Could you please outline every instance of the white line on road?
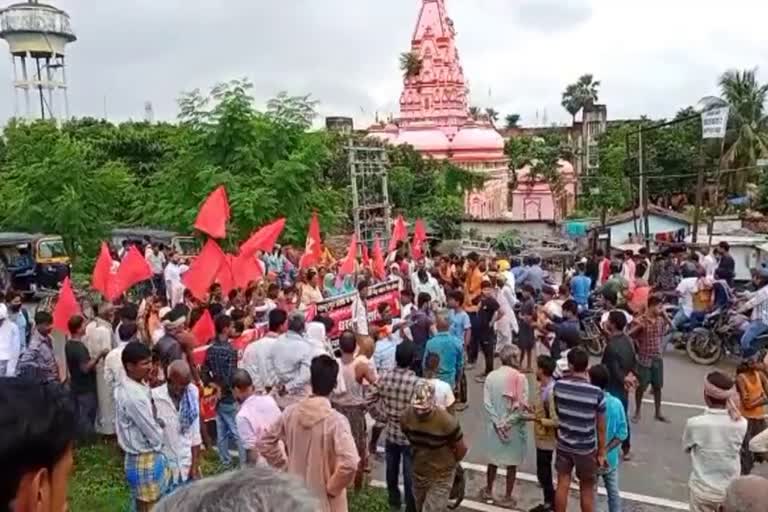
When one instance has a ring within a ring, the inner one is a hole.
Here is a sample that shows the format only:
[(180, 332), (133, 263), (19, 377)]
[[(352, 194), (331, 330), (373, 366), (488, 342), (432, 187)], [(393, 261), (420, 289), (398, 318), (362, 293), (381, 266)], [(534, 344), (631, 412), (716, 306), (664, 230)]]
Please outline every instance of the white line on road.
[[(482, 512), (510, 512), (511, 509), (499, 507), (482, 503), (469, 500), (463, 500), (460, 506), (461, 509), (467, 509)], [(379, 488), (386, 488), (387, 486), (385, 482), (373, 480), (369, 483), (374, 487)]]
[[(704, 405), (675, 402), (662, 401), (662, 405), (666, 406), (698, 410), (703, 410), (707, 408)], [(654, 403), (652, 399), (643, 399), (643, 403), (653, 404)]]
[[(680, 510), (689, 511), (689, 503), (630, 492), (621, 491), (620, 494), (623, 499), (640, 503), (662, 507), (675, 510)], [(488, 470), (486, 466), (479, 464), (462, 461), (461, 466), (466, 469), (486, 474)], [(538, 479), (536, 475), (518, 471), (517, 474), (517, 479), (532, 483), (538, 484)], [(607, 495), (606, 491), (604, 487), (598, 486), (598, 493), (603, 496)], [(503, 468), (498, 468), (498, 475), (506, 476), (506, 470)], [(385, 448), (380, 446), (376, 448), (378, 453), (385, 453)], [(575, 490), (579, 489), (576, 484), (572, 484), (570, 489)], [(476, 505), (486, 506), (486, 505), (478, 503)]]

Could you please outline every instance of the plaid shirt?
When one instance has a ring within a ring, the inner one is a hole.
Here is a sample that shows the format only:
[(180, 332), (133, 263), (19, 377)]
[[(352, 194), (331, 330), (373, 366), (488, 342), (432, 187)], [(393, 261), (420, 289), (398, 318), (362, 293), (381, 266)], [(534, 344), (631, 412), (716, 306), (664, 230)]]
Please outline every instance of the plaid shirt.
[(59, 382), (59, 368), (53, 352), (52, 341), (50, 336), (42, 336), (37, 330), (32, 335), (29, 346), (21, 353), (17, 367), (17, 372), (19, 376), (30, 378), (44, 383)]
[(230, 403), (234, 401), (232, 393), (232, 379), (234, 374), (237, 369), (237, 361), (238, 357), (237, 352), (228, 341), (222, 341), (216, 338), (207, 350), (204, 364), (204, 368), (202, 377), (206, 384), (212, 382), (221, 388), (221, 396), (219, 400), (220, 403)]
[(401, 417), (409, 405), (419, 379), (411, 369), (396, 368), (382, 373), (376, 384), (371, 386), (371, 393), (368, 399), (368, 403), (371, 408), (371, 414), (375, 419), (384, 423), (385, 440), (389, 443), (408, 446), (409, 442), (403, 433), (400, 424)]
[(764, 324), (768, 325), (768, 286), (764, 286), (764, 287), (755, 292), (748, 301), (744, 305), (741, 309), (746, 310), (752, 309), (751, 321), (760, 321)]
[(651, 367), (654, 360), (661, 358), (662, 354), (661, 352), (662, 340), (665, 333), (665, 326), (666, 322), (663, 318), (659, 317), (653, 320), (646, 317), (646, 322), (641, 333), (637, 338), (636, 342), (637, 346), (637, 363), (646, 368)]
[(666, 291), (671, 291), (675, 289), (678, 283), (677, 274), (677, 267), (672, 260), (656, 261), (651, 267), (650, 284), (655, 288)]

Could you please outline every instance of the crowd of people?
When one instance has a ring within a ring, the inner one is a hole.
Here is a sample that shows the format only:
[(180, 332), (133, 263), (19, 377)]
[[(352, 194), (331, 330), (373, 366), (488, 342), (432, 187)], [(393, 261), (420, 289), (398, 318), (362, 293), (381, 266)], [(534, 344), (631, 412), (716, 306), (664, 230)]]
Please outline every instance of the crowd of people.
[[(734, 265), (725, 245), (716, 256), (666, 252), (652, 261), (645, 251), (608, 257), (600, 252), (577, 263), (557, 285), (536, 256), (509, 260), (468, 255), (413, 259), (403, 243), (388, 255), (385, 276), (359, 261), (355, 272), (342, 275), (328, 250), (317, 268), (301, 269), (297, 253), (279, 248), (256, 257), (265, 277), (243, 289), (223, 290), (215, 283), (204, 301), (185, 291), (182, 276), (188, 268), (178, 255), (149, 243), (142, 249), (155, 277), (138, 286), (140, 301), (101, 302), (92, 321), (76, 314), (68, 320), (65, 365), (60, 366), (54, 355), (51, 314), (39, 310), (31, 320), (12, 291), (0, 305), (0, 413), (4, 430), (0, 455), (11, 470), (0, 501), (19, 504), (15, 510), (63, 510), (74, 441), (85, 442), (97, 435), (114, 437), (124, 456), (126, 482), (137, 510), (227, 510), (233, 499), (262, 504), (256, 510), (347, 511), (347, 490), (364, 487), (374, 461), (383, 454), (388, 501), (392, 510), (435, 512), (457, 506), (464, 497), (465, 480), (461, 462), (469, 450), (487, 465), (487, 481), (478, 498), (485, 503), (515, 509), (516, 474), (533, 436), (542, 501), (534, 510), (566, 512), (572, 480), (578, 481), (581, 511), (595, 511), (595, 488), (602, 479), (611, 512), (621, 511), (620, 463), (631, 458), (631, 424), (641, 421), (641, 403), (648, 386), (653, 390), (656, 420), (666, 422), (661, 406), (665, 337), (681, 320), (667, 317), (662, 307), (664, 294), (678, 295), (685, 318), (701, 308), (721, 307), (718, 297), (730, 299)], [(691, 457), (690, 502), (693, 511), (749, 510), (738, 504), (765, 497), (768, 481), (748, 476), (759, 452), (768, 452), (765, 423), (768, 383), (764, 361), (746, 357), (734, 376), (715, 371), (703, 382), (707, 411), (687, 421), (682, 446)], [(581, 317), (597, 295), (604, 306), (599, 326), (607, 341), (601, 363), (592, 365), (583, 344)], [(470, 444), (463, 434), (461, 412), (468, 408), (468, 379), (483, 386), (482, 434)], [(312, 308), (323, 300), (351, 296), (351, 320), (340, 325)], [(397, 281), (399, 302), (367, 306), (368, 288), (377, 281)], [(222, 466), (240, 470), (204, 480), (200, 470), (201, 450), (216, 448)], [(746, 335), (758, 331), (768, 295), (761, 286), (743, 307), (758, 311)], [(200, 344), (200, 324), (210, 316), (214, 328)], [(494, 489), (500, 467), (507, 472), (503, 494)], [(215, 442), (211, 437), (208, 418), (215, 419)], [(629, 417), (630, 398), (635, 397), (635, 413)], [(64, 384), (71, 400), (60, 395)]]

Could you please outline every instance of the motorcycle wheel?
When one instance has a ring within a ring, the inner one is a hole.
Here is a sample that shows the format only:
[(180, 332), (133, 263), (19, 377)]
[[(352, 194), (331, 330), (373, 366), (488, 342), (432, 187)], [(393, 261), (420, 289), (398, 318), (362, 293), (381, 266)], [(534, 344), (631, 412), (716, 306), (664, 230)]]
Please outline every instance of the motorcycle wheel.
[(721, 358), (723, 350), (722, 343), (714, 336), (710, 332), (704, 331), (692, 332), (687, 338), (686, 345), (686, 351), (688, 356), (694, 363), (707, 366), (715, 364)]

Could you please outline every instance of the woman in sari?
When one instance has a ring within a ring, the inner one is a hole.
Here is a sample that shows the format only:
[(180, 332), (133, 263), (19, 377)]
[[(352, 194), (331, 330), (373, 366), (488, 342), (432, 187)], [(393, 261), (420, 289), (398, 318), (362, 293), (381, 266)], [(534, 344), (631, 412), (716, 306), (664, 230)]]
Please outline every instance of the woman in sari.
[(342, 293), (336, 286), (336, 278), (334, 274), (330, 272), (325, 274), (323, 284), (323, 292), (325, 297), (328, 298), (336, 297)]
[[(528, 415), (528, 383), (526, 377), (518, 371), (521, 352), (515, 345), (505, 345), (500, 351), (499, 355), (502, 365), (487, 376), (484, 386), (485, 428), (483, 437), (480, 443), (480, 450), (487, 462), (487, 485), (481, 492), (481, 499), (487, 504), (496, 503), (507, 508), (514, 508), (516, 503), (512, 496), (515, 484), (517, 467), (522, 464), (527, 447), (527, 431), (526, 422)], [(493, 486), (499, 466), (505, 467), (507, 471), (505, 497), (497, 501), (493, 494)]]

